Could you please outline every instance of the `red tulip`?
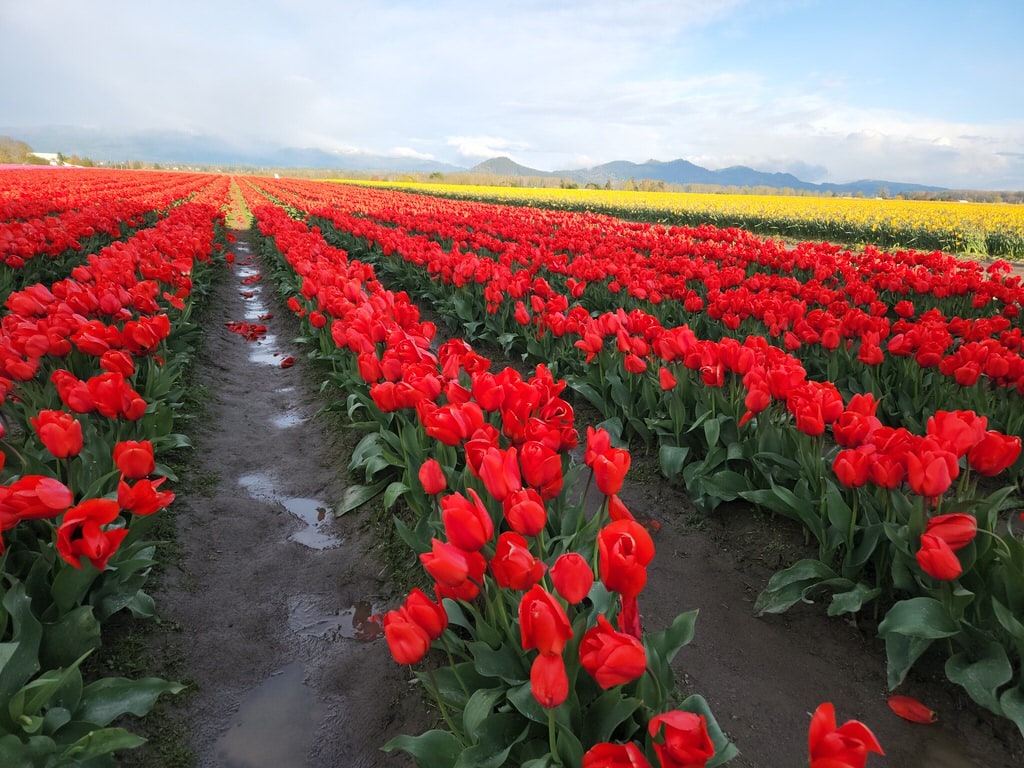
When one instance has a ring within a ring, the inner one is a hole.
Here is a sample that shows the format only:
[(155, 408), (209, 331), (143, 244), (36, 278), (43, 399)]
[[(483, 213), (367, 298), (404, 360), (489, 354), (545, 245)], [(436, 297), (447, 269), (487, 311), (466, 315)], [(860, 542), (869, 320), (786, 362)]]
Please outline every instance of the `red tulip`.
[(63, 559), (76, 568), (82, 568), (80, 558), (85, 557), (99, 570), (104, 570), (109, 559), (113, 555), (128, 532), (124, 527), (104, 530), (103, 526), (113, 522), (121, 512), (117, 502), (105, 499), (89, 499), (66, 511), (57, 532), (57, 550)]
[(103, 353), (100, 358), (100, 366), (105, 371), (118, 373), (127, 378), (131, 376), (135, 373), (135, 365), (132, 356), (122, 349), (112, 349)]
[(559, 557), (551, 569), (550, 573), (553, 584), (558, 594), (570, 604), (580, 603), (588, 594), (594, 582), (594, 575), (590, 564), (579, 554), (575, 552), (568, 552)]
[(484, 422), (483, 411), (477, 403), (471, 401), (461, 405), (443, 405), (430, 412), (422, 421), (427, 435), (447, 445), (455, 446), (470, 437)]
[(946, 542), (952, 551), (957, 551), (965, 546), (975, 538), (977, 531), (977, 520), (973, 515), (962, 513), (951, 513), (933, 517), (928, 520), (924, 533), (934, 535)]
[(143, 478), (155, 471), (155, 463), (152, 443), (147, 440), (140, 441), (128, 440), (114, 444), (113, 457), (115, 464), (125, 478), (132, 479)]
[(915, 557), (922, 570), (931, 577), (943, 581), (953, 580), (962, 574), (962, 565), (950, 545), (944, 540), (933, 534), (923, 533), (920, 540), (921, 545)]
[(494, 534), (494, 526), (490, 515), (475, 491), (470, 488), (467, 493), (473, 498), (468, 499), (459, 493), (454, 493), (441, 498), (440, 502), (442, 519), (446, 535), (450, 543), (463, 550), (472, 552), (480, 549), (492, 539)]
[(639, 524), (631, 519), (610, 522), (598, 533), (599, 572), (602, 583), (610, 590), (618, 592), (624, 597), (635, 597), (641, 592), (646, 582), (646, 566), (654, 557), (654, 545), (649, 533)]
[(940, 448), (933, 443), (922, 440), (918, 451), (907, 453), (905, 457), (907, 475), (906, 479), (912, 490), (919, 495), (930, 498), (940, 496), (947, 491), (959, 473), (958, 461), (954, 453)]
[(72, 414), (57, 410), (41, 410), (37, 416), (30, 417), (30, 421), (40, 440), (50, 453), (56, 458), (61, 459), (77, 455), (82, 450), (83, 442), (82, 425)]
[(595, 457), (592, 466), (595, 481), (599, 490), (606, 496), (616, 494), (620, 491), (631, 463), (631, 456), (627, 449), (610, 448), (603, 453)]
[(960, 410), (956, 411), (938, 411), (927, 420), (926, 434), (937, 438), (942, 446), (953, 453), (958, 457), (963, 456), (984, 437), (987, 425), (987, 418), (979, 415), (973, 411)]
[(670, 390), (677, 386), (678, 381), (671, 371), (670, 369), (663, 367), (659, 369), (659, 386), (664, 391)]
[(976, 471), (985, 476), (996, 476), (1015, 462), (1020, 455), (1022, 447), (1021, 437), (1015, 435), (1011, 436), (990, 429), (984, 435), (981, 440), (969, 449), (967, 456), (970, 466)]
[(513, 531), (506, 531), (499, 534), (495, 555), (490, 562), (490, 568), (499, 586), (510, 589), (524, 591), (529, 589), (540, 581), (546, 569), (546, 565), (529, 551), (528, 544), (523, 536)]
[(584, 457), (584, 463), (588, 466), (592, 467), (596, 458), (611, 449), (611, 434), (602, 428), (596, 429), (592, 427), (588, 426), (586, 430), (586, 449)]
[(563, 608), (553, 596), (539, 585), (534, 585), (520, 600), (518, 611), (520, 627), (521, 643), (524, 650), (536, 649), (542, 654), (560, 654), (566, 641), (573, 636), (571, 626)]
[(40, 475), (27, 475), (6, 486), (0, 486), (0, 519), (13, 521), (8, 527), (12, 527), (18, 520), (35, 519), (47, 519), (55, 517), (72, 505), (74, 499), (72, 491), (63, 484), (54, 478)]
[(608, 510), (609, 516), (612, 521), (621, 520), (635, 520), (635, 518), (620, 497), (616, 494), (608, 497)]
[(705, 717), (678, 709), (652, 717), (648, 724), (648, 731), (653, 740), (653, 746), (662, 768), (702, 768), (714, 754), (714, 746), (707, 731)]
[(506, 498), (503, 506), (505, 519), (513, 530), (525, 536), (536, 536), (545, 527), (547, 520), (547, 514), (543, 501), (538, 492), (531, 488), (527, 488), (512, 493)]
[(86, 382), (87, 389), (97, 412), (108, 418), (115, 419), (122, 418), (134, 421), (142, 417), (147, 407), (146, 401), (129, 385), (122, 374), (114, 372), (107, 372), (91, 378)]
[(443, 469), (440, 464), (436, 459), (430, 458), (422, 463), (418, 472), (418, 478), (425, 492), (430, 495), (437, 495), (446, 489), (447, 484)]
[(819, 706), (812, 717), (808, 739), (810, 768), (864, 768), (869, 752), (885, 755), (873, 733), (861, 721), (851, 720), (837, 728), (833, 704), (826, 702)]
[(405, 609), (390, 610), (384, 617), (383, 625), (385, 638), (391, 653), (397, 663), (409, 665), (417, 663), (423, 659), (430, 648), (431, 640), (427, 633), (416, 621), (412, 620)]
[(54, 385), (61, 400), (66, 407), (73, 412), (82, 414), (92, 412), (96, 409), (96, 405), (92, 398), (88, 385), (66, 370), (57, 368), (51, 375), (50, 380)]
[(839, 452), (836, 456), (833, 463), (833, 470), (840, 482), (848, 488), (856, 488), (866, 484), (870, 475), (870, 468), (872, 461), (871, 454), (860, 450), (846, 449)]
[(597, 744), (585, 753), (583, 757), (582, 768), (651, 768), (650, 764), (640, 749), (632, 741), (624, 744), (616, 744), (605, 742)]
[(549, 709), (559, 706), (568, 696), (569, 684), (563, 658), (560, 653), (546, 654), (541, 653), (535, 658), (531, 667), (530, 677), (532, 694), (540, 705)]
[(604, 615), (598, 614), (597, 624), (584, 634), (579, 647), (580, 662), (602, 688), (606, 689), (636, 680), (644, 673), (646, 666), (646, 655), (643, 644), (637, 639), (626, 633), (617, 632)]
[(438, 594), (456, 599), (473, 600), (479, 593), (479, 586), (486, 568), (486, 560), (480, 553), (462, 550), (454, 545), (434, 538), (432, 542), (432, 551), (420, 554), (420, 561), (430, 576), (436, 581)]
[(448, 624), (447, 612), (441, 603), (431, 600), (420, 588), (414, 588), (407, 597), (404, 606), (406, 616), (420, 626), (432, 641), (439, 638)]
[(484, 484), (488, 492), (495, 500), (502, 502), (512, 493), (522, 488), (519, 464), (516, 448), (512, 447), (505, 450), (491, 445), (480, 458), (477, 473)]
[(118, 506), (136, 515), (145, 516), (153, 513), (168, 506), (173, 502), (175, 495), (172, 491), (158, 491), (157, 489), (167, 478), (162, 477), (154, 481), (147, 479), (138, 479), (133, 486), (129, 486), (122, 477), (118, 485), (117, 496)]
[(537, 490), (543, 499), (551, 499), (557, 497), (562, 490), (563, 482), (562, 458), (556, 450), (536, 440), (527, 440), (521, 447), (519, 453), (519, 460), (522, 467), (523, 478), (527, 485)]

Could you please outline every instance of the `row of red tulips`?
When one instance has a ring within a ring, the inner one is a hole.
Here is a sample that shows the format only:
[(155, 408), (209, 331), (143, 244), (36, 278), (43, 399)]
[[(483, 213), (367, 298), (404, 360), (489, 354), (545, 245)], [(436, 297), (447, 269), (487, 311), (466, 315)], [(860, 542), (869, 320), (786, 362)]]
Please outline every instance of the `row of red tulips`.
[[(175, 494), (163, 485), (173, 475), (160, 459), (170, 450), (188, 443), (172, 430), (183, 393), (181, 380), (197, 330), (188, 316), (208, 277), (224, 213), (210, 204), (186, 203), (128, 239), (115, 241), (50, 285), (35, 284), (7, 296), (0, 326), (0, 550), (0, 643), (8, 651), (0, 657), (0, 764), (25, 766), (112, 765), (114, 754), (144, 741), (113, 722), (123, 714), (145, 715), (162, 693), (181, 691), (181, 685), (156, 678), (131, 679), (83, 673), (82, 666), (101, 644), (103, 623), (123, 610), (137, 617), (154, 617), (155, 606), (145, 589), (157, 546), (147, 538), (156, 512), (170, 504)], [(228, 179), (221, 179), (206, 193), (226, 199)], [(123, 183), (128, 187), (134, 174), (124, 174)]]
[[(630, 453), (613, 445), (608, 431), (588, 429), (584, 462), (602, 498), (598, 510), (586, 513), (570, 452), (577, 440), (572, 407), (560, 396), (564, 386), (541, 364), (528, 379), (509, 368), (493, 374), (490, 362), (456, 339), (432, 346), (435, 332), (405, 295), (384, 290), (369, 266), (326, 244), (319, 232), (264, 204), (250, 189), (249, 199), (264, 237), (264, 257), (278, 260), (277, 277), (323, 358), (333, 363), (336, 381), (350, 394), (343, 407), (370, 432), (356, 451), (352, 466), (383, 487), (386, 504), (402, 499), (416, 514), (412, 522), (395, 520), (401, 534), (419, 556), (436, 597), (417, 589), (385, 618), (385, 635), (397, 661), (417, 665), (432, 647), (446, 653), (450, 665), (422, 670), (417, 676), (436, 701), (448, 728), (393, 740), (386, 748), (406, 750), (422, 765), (480, 764), (553, 765), (719, 765), (733, 754), (701, 697), (689, 697), (678, 710), (666, 710), (674, 684), (670, 661), (692, 636), (695, 612), (684, 614), (658, 634), (643, 630), (638, 603), (655, 545), (617, 495), (630, 464)], [(857, 722), (837, 728), (830, 705), (821, 706), (810, 731), (810, 760), (815, 767), (840, 759), (853, 766), (863, 765), (868, 751), (881, 751), (870, 732)]]
[[(688, 327), (664, 328), (654, 316), (638, 310), (593, 316), (549, 290), (544, 309), (558, 300), (565, 318), (579, 310), (582, 329), (572, 347), (554, 330), (539, 339), (527, 313), (495, 312), (491, 338), (519, 339), (521, 349), (536, 350), (570, 374), (572, 386), (606, 414), (657, 436), (665, 474), (682, 478), (696, 500), (711, 509), (724, 500), (744, 498), (802, 522), (819, 542), (818, 558), (800, 561), (776, 576), (759, 599), (759, 610), (780, 611), (819, 592), (831, 593), (830, 613), (856, 612), (875, 600), (886, 614), (878, 629), (887, 642), (890, 687), (896, 687), (932, 642), (948, 638), (947, 677), (965, 688), (978, 703), (1024, 727), (1021, 663), (1024, 627), (1009, 618), (1023, 611), (1024, 546), (1003, 511), (1014, 504), (1012, 485), (988, 496), (978, 494), (976, 476), (997, 476), (1019, 462), (1020, 438), (987, 428), (987, 417), (967, 409), (933, 409), (922, 417), (920, 431), (882, 424), (877, 413), (879, 398), (867, 394), (845, 399), (833, 383), (811, 381), (800, 359), (760, 338), (701, 340)], [(402, 235), (341, 210), (331, 216), (356, 228), (343, 241), (354, 251), (384, 267), (439, 306), (486, 301), (465, 282), (432, 280), (418, 244), (405, 249)], [(936, 535), (952, 523), (970, 529), (969, 546)], [(385, 238), (396, 255), (390, 258), (355, 237), (369, 233)]]
[(986, 414), (995, 427), (1014, 434), (1024, 427), (1024, 411), (1018, 399), (1001, 396), (999, 389), (1018, 387), (1024, 369), (1018, 316), (1021, 297), (1019, 277), (1007, 278), (1005, 262), (988, 268), (940, 254), (851, 254), (825, 244), (803, 244), (787, 251), (776, 243), (710, 228), (669, 230), (599, 218), (537, 211), (430, 200), (415, 195), (271, 180), (265, 184), (277, 195), (300, 205), (297, 187), (307, 194), (302, 206), (390, 254), (396, 250), (434, 276), (461, 289), (453, 309), (467, 326), (499, 327), (513, 310), (518, 321), (554, 335), (578, 334), (589, 315), (636, 306), (670, 327), (683, 320), (704, 339), (755, 333), (799, 356), (812, 377), (840, 382), (847, 391), (886, 394), (880, 406), (891, 419), (920, 430), (933, 410), (969, 407)]

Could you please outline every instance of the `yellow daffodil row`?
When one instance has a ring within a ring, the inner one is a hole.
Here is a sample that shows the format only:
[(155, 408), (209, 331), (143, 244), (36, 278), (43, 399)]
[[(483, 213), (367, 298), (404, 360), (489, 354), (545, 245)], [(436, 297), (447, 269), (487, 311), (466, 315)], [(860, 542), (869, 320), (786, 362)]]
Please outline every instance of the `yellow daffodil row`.
[(504, 187), (408, 182), (351, 182), (379, 185), (447, 197), (605, 213), (627, 218), (671, 224), (695, 225), (705, 222), (720, 227), (740, 227), (769, 237), (825, 240), (848, 245), (872, 244), (884, 248), (901, 248), (1024, 259), (1024, 205), (1014, 204), (728, 194), (659, 192), (616, 190)]

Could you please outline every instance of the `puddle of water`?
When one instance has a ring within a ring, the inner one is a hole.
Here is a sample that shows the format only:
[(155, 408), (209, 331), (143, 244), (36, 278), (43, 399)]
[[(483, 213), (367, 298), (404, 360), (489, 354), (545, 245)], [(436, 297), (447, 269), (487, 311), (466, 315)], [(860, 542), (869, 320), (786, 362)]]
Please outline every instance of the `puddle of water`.
[(305, 422), (306, 418), (297, 413), (285, 413), (272, 419), (272, 422), (275, 427), (279, 429), (284, 429), (296, 426)]
[(267, 334), (258, 341), (255, 345), (249, 356), (250, 361), (257, 363), (269, 364), (280, 368), (280, 362), (286, 355), (279, 350), (275, 349), (276, 334)]
[(327, 712), (325, 706), (316, 700), (314, 692), (304, 683), (305, 670), (302, 664), (295, 663), (274, 674), (244, 698), (229, 730), (220, 737), (215, 748), (217, 763), (225, 768), (279, 768), (283, 766), (304, 765), (315, 736), (317, 725)]
[(320, 606), (317, 597), (310, 595), (300, 595), (290, 598), (289, 626), (297, 634), (304, 637), (326, 638), (332, 640), (343, 638), (367, 641), (375, 640), (383, 636), (382, 611), (380, 607), (367, 600), (357, 601), (354, 605), (339, 612), (327, 612)]
[(298, 497), (282, 497), (275, 492), (273, 479), (267, 473), (251, 473), (238, 478), (237, 482), (254, 498), (272, 501), (280, 504), (290, 513), (306, 524), (307, 526), (289, 535), (288, 539), (312, 549), (329, 549), (339, 547), (344, 541), (324, 530), (332, 518), (330, 506), (321, 499)]

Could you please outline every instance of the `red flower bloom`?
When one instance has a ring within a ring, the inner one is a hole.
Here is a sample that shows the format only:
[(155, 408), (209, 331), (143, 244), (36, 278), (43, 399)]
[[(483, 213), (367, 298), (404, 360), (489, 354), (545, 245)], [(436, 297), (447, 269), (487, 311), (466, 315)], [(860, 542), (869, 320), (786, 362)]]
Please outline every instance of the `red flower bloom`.
[(960, 410), (956, 411), (938, 411), (927, 420), (926, 433), (938, 439), (943, 448), (950, 451), (958, 457), (966, 455), (968, 451), (980, 442), (985, 435), (987, 424), (987, 418), (979, 415), (972, 411)]
[(659, 386), (664, 392), (675, 388), (678, 382), (677, 379), (669, 369), (662, 366), (659, 370)]
[(479, 593), (479, 586), (486, 568), (486, 559), (478, 552), (465, 551), (452, 544), (441, 541), (435, 538), (432, 542), (432, 551), (420, 554), (420, 560), (426, 571), (437, 583), (437, 594), (463, 600), (473, 600)]
[(430, 458), (423, 462), (418, 472), (418, 477), (425, 492), (430, 495), (435, 495), (440, 493), (446, 489), (447, 485), (443, 469), (440, 464), (436, 459)]
[(507, 531), (499, 534), (495, 555), (490, 562), (490, 569), (500, 587), (521, 591), (528, 590), (540, 581), (546, 568), (543, 562), (532, 555), (523, 536), (513, 531)]
[(934, 534), (923, 533), (920, 540), (921, 545), (915, 557), (919, 565), (924, 572), (933, 578), (944, 581), (955, 579), (962, 573), (962, 565), (951, 547), (945, 540)]
[(579, 554), (575, 552), (567, 552), (559, 557), (551, 569), (550, 573), (553, 584), (558, 594), (570, 604), (575, 604), (580, 602), (587, 596), (594, 582), (594, 575), (590, 564)]
[(581, 663), (602, 688), (606, 689), (638, 679), (646, 669), (646, 655), (642, 642), (628, 634), (617, 632), (604, 615), (598, 614), (597, 624), (585, 633), (580, 643), (579, 652)]
[(616, 494), (620, 491), (631, 463), (631, 456), (628, 450), (615, 448), (609, 448), (603, 453), (595, 457), (592, 465), (595, 481), (599, 490), (606, 496)]
[(140, 441), (128, 440), (115, 444), (113, 452), (113, 458), (116, 466), (127, 479), (136, 479), (145, 477), (155, 471), (155, 463), (152, 444), (149, 440)]
[(536, 536), (545, 527), (547, 520), (547, 514), (543, 500), (537, 491), (531, 488), (525, 488), (510, 494), (505, 500), (503, 505), (505, 518), (511, 528), (518, 533), (527, 536)]
[(624, 597), (635, 597), (641, 592), (646, 582), (646, 566), (654, 558), (654, 545), (649, 533), (638, 522), (631, 520), (621, 520), (609, 523), (598, 533), (599, 571), (601, 580), (607, 589), (618, 592)]
[(635, 518), (618, 495), (612, 495), (608, 497), (608, 510), (609, 516), (612, 521), (623, 520), (635, 520)]
[(534, 697), (541, 706), (550, 709), (558, 706), (565, 701), (568, 695), (569, 685), (563, 658), (560, 653), (546, 654), (537, 655), (532, 664), (530, 674), (531, 690)]
[(861, 722), (854, 720), (848, 721), (837, 729), (834, 708), (831, 703), (826, 702), (819, 706), (812, 717), (808, 739), (810, 768), (864, 768), (869, 752), (885, 755), (873, 733)]
[(464, 404), (458, 405), (449, 404), (441, 406), (428, 413), (422, 420), (427, 435), (447, 445), (455, 446), (470, 437), (484, 422), (483, 411), (477, 403), (470, 401)]
[(519, 461), (522, 467), (523, 478), (529, 486), (537, 490), (544, 499), (556, 498), (561, 491), (563, 483), (563, 472), (561, 456), (552, 448), (536, 440), (528, 440), (521, 446), (519, 454)]
[(420, 588), (414, 588), (407, 597), (404, 606), (405, 613), (408, 618), (418, 624), (426, 633), (431, 640), (439, 638), (448, 624), (448, 618), (447, 613), (442, 604), (430, 599)]
[(129, 385), (122, 374), (114, 372), (107, 372), (91, 378), (86, 383), (89, 395), (95, 405), (95, 409), (103, 416), (114, 419), (121, 418), (134, 421), (142, 417), (147, 407), (146, 401)]
[(855, 488), (865, 485), (869, 479), (872, 460), (871, 454), (860, 450), (846, 449), (837, 454), (833, 463), (833, 470), (840, 482), (848, 488)]
[(6, 486), (0, 486), (0, 525), (4, 520), (13, 521), (10, 525), (2, 525), (3, 529), (12, 527), (18, 520), (33, 519), (46, 519), (55, 517), (72, 505), (74, 498), (71, 490), (54, 478), (40, 475), (27, 475)]
[(147, 479), (137, 480), (134, 486), (129, 486), (123, 478), (119, 481), (117, 493), (117, 500), (120, 507), (137, 515), (145, 516), (153, 513), (168, 506), (173, 502), (175, 495), (172, 491), (158, 491), (157, 488), (166, 480), (165, 476), (154, 481)]
[(938, 447), (935, 443), (929, 443), (927, 439), (923, 439), (917, 452), (908, 452), (905, 456), (907, 477), (907, 481), (913, 491), (919, 495), (930, 498), (941, 496), (950, 486), (959, 473), (959, 467), (956, 454)]
[(572, 629), (564, 610), (555, 598), (539, 585), (534, 585), (520, 600), (518, 611), (522, 647), (525, 651), (536, 648), (541, 654), (560, 654), (566, 641), (572, 637)]
[(516, 448), (512, 447), (504, 450), (496, 446), (492, 446), (485, 450), (479, 461), (477, 474), (483, 482), (489, 494), (496, 500), (502, 502), (513, 492), (521, 490), (522, 486)]
[(57, 550), (64, 560), (76, 568), (82, 568), (80, 558), (85, 557), (99, 570), (104, 570), (109, 559), (113, 555), (128, 532), (124, 527), (104, 530), (104, 526), (114, 521), (121, 512), (117, 502), (105, 499), (89, 499), (66, 511), (57, 532)]
[(468, 499), (459, 493), (454, 493), (442, 498), (440, 502), (443, 525), (448, 540), (458, 548), (470, 552), (479, 550), (494, 537), (494, 525), (489, 513), (475, 491), (471, 488), (467, 491), (472, 498)]
[(934, 535), (946, 542), (952, 551), (957, 551), (965, 546), (975, 538), (977, 531), (977, 520), (973, 515), (962, 513), (952, 513), (933, 517), (928, 520), (924, 533)]
[(969, 449), (967, 456), (970, 466), (982, 475), (991, 477), (997, 475), (1014, 463), (1020, 455), (1022, 447), (1022, 439), (1018, 436), (1006, 435), (994, 430), (990, 430), (985, 432), (981, 440)]
[(702, 768), (714, 754), (714, 747), (708, 734), (704, 717), (693, 713), (674, 710), (654, 717), (648, 723), (648, 732), (653, 738), (654, 749), (663, 768)]
[(40, 440), (50, 453), (56, 458), (61, 459), (76, 455), (82, 450), (83, 444), (82, 426), (80, 422), (67, 412), (55, 410), (41, 410), (37, 416), (30, 417), (30, 421)]
[(605, 742), (597, 744), (585, 753), (583, 757), (582, 768), (651, 768), (650, 764), (640, 749), (632, 741), (624, 744), (616, 744)]
[(385, 638), (391, 653), (397, 663), (410, 665), (415, 664), (423, 659), (430, 647), (431, 640), (424, 628), (411, 618), (404, 608), (388, 611), (384, 618), (383, 625)]

